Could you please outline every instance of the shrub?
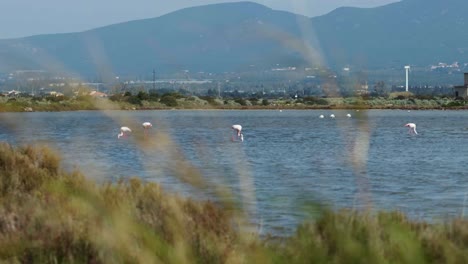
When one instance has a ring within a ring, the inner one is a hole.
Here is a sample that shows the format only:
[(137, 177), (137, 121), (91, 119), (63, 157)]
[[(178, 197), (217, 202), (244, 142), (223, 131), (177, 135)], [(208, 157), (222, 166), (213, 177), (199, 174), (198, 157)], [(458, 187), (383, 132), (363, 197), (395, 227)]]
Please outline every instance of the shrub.
[(450, 102), (446, 104), (442, 105), (445, 107), (460, 107), (465, 105), (465, 102), (463, 101), (453, 101), (451, 102)]
[(141, 99), (137, 96), (129, 96), (131, 97), (127, 97), (126, 101), (131, 104), (137, 105), (141, 105)]
[(318, 98), (313, 96), (307, 96), (309, 97), (304, 97), (303, 100), (305, 104), (314, 105), (312, 104), (323, 105), (328, 105), (328, 101), (322, 98)]
[(216, 102), (216, 98), (211, 96), (200, 96), (199, 98), (206, 101), (211, 105), (215, 105), (215, 106), (219, 104), (220, 103)]
[(13, 263), (114, 263), (118, 262), (131, 263), (224, 263), (235, 251), (236, 234), (232, 228), (229, 216), (217, 206), (210, 202), (195, 202), (172, 195), (165, 194), (157, 184), (145, 184), (136, 179), (99, 185), (87, 180), (78, 172), (68, 173), (61, 170), (58, 156), (46, 148), (25, 147), (16, 149), (6, 144), (0, 144), (0, 259)]
[(165, 94), (161, 97), (160, 102), (170, 107), (174, 107), (178, 106), (178, 104), (176, 98), (173, 96)]
[(68, 98), (64, 96), (48, 96), (45, 98), (47, 101), (54, 102), (59, 102), (68, 100), (70, 98)]
[(150, 90), (149, 95), (148, 101), (158, 101), (159, 99), (159, 95), (156, 91), (152, 90)]
[(247, 104), (246, 100), (242, 98), (238, 98), (234, 100), (234, 101), (242, 106), (246, 106)]
[(393, 99), (402, 100), (411, 98), (415, 98), (414, 97), (413, 93), (409, 92), (394, 92), (389, 94), (389, 99)]
[(77, 101), (88, 102), (92, 101), (94, 99), (89, 95), (79, 95), (81, 96), (77, 96), (76, 99)]
[(109, 99), (114, 102), (119, 102), (123, 100), (124, 98), (125, 97), (121, 94), (115, 94), (111, 96), (110, 95)]
[[(399, 212), (335, 211), (319, 208), (317, 217), (299, 226), (296, 232), (289, 237), (261, 240), (256, 232), (244, 233), (242, 227), (236, 223), (241, 216), (234, 213), (228, 203), (195, 201), (164, 192), (158, 184), (133, 179), (97, 184), (87, 179), (77, 171), (67, 172), (60, 168), (60, 157), (48, 148), (27, 146), (15, 148), (3, 143), (0, 147), (0, 260), (10, 263), (468, 263), (468, 220), (458, 219), (441, 224), (412, 221)], [(182, 167), (187, 180), (198, 176)]]
[(136, 97), (141, 101), (144, 100), (148, 100), (150, 98), (149, 94), (143, 91), (139, 91)]

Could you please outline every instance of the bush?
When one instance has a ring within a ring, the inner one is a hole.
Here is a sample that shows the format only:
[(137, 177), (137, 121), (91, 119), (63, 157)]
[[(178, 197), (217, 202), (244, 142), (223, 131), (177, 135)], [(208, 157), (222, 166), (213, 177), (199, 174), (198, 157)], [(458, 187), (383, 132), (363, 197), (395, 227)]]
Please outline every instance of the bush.
[(389, 99), (393, 99), (402, 100), (412, 98), (414, 98), (414, 94), (410, 92), (394, 92), (389, 94)]
[(453, 101), (451, 102), (450, 102), (446, 104), (442, 105), (445, 107), (460, 107), (465, 105), (465, 102), (463, 101)]
[(159, 94), (156, 92), (152, 90), (150, 90), (148, 101), (159, 101)]
[(160, 100), (161, 103), (167, 105), (165, 106), (174, 107), (178, 106), (178, 105), (177, 101), (175, 97), (171, 95), (165, 94), (165, 96), (164, 94)]
[(27, 147), (15, 149), (5, 143), (0, 146), (0, 259), (12, 263), (191, 263), (223, 263), (234, 253), (236, 237), (227, 214), (211, 202), (195, 202), (172, 195), (165, 194), (157, 184), (145, 184), (136, 179), (105, 184), (98, 186), (87, 180), (78, 172), (66, 173), (60, 169), (58, 156), (46, 148)]
[(89, 95), (80, 95), (82, 96), (77, 96), (76, 99), (77, 101), (88, 102), (92, 101), (94, 99)]
[(68, 100), (70, 98), (68, 98), (64, 96), (48, 96), (45, 98), (47, 101), (54, 102), (59, 102)]
[(435, 100), (436, 98), (432, 95), (416, 95), (415, 98), (421, 100)]
[(215, 105), (213, 106), (220, 105), (218, 104), (220, 103), (216, 102), (216, 98), (211, 96), (200, 96), (199, 98), (206, 101), (211, 105)]
[(252, 98), (247, 99), (250, 101), (252, 105), (257, 105), (259, 101), (259, 99), (254, 97)]
[(171, 92), (163, 94), (163, 96), (161, 97), (167, 96), (171, 96), (175, 98), (176, 99), (186, 98), (185, 97), (185, 96), (178, 92)]
[(149, 94), (143, 91), (139, 91), (137, 95), (137, 97), (140, 101), (147, 100), (150, 98)]
[(115, 94), (111, 96), (110, 95), (109, 99), (114, 102), (119, 102), (123, 100), (124, 98), (125, 97), (121, 94)]
[(234, 100), (234, 101), (242, 106), (246, 106), (247, 104), (246, 100), (242, 98), (238, 98)]
[(137, 96), (129, 96), (131, 97), (127, 97), (126, 101), (131, 104), (136, 105), (141, 105), (141, 101), (139, 97)]
[(317, 98), (313, 96), (307, 96), (309, 97), (304, 97), (303, 100), (305, 104), (314, 105), (312, 104), (321, 105), (328, 105), (328, 101), (322, 98)]

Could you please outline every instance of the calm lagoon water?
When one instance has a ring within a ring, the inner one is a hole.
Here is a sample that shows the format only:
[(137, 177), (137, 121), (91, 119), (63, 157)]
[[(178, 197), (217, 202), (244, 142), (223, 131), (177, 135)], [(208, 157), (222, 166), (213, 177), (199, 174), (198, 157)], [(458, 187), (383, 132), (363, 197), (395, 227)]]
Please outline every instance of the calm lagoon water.
[[(16, 145), (28, 143), (48, 143), (62, 154), (67, 169), (76, 167), (90, 177), (100, 180), (136, 176), (146, 180), (161, 183), (165, 189), (196, 198), (215, 199), (214, 190), (209, 189), (201, 191), (183, 182), (176, 174), (182, 159), (201, 173), (207, 181), (229, 187), (233, 194), (249, 211), (253, 221), (261, 223), (265, 232), (289, 233), (308, 216), (310, 204), (326, 204), (334, 208), (358, 208), (368, 204), (376, 209), (400, 210), (417, 219), (439, 220), (462, 215), (465, 206), (468, 215), (467, 195), (468, 191), (468, 111), (413, 111), (395, 110), (345, 111), (313, 110), (305, 111), (175, 111), (120, 111), (102, 112), (96, 111), (32, 113), (0, 113), (0, 139)], [(140, 124), (148, 120), (154, 124), (145, 140), (159, 140), (163, 144), (163, 135), (167, 135), (174, 144), (169, 147), (148, 150), (137, 143), (136, 136), (143, 130)], [(230, 126), (236, 123), (243, 125), (244, 143), (230, 141), (233, 134)], [(125, 125), (134, 129), (134, 135), (122, 140), (117, 139), (118, 128)], [(409, 122), (417, 123), (418, 136), (410, 135), (404, 125)], [(335, 113), (336, 119), (328, 118), (331, 113)], [(325, 119), (317, 118), (324, 113)], [(345, 116), (351, 112), (351, 119)]]

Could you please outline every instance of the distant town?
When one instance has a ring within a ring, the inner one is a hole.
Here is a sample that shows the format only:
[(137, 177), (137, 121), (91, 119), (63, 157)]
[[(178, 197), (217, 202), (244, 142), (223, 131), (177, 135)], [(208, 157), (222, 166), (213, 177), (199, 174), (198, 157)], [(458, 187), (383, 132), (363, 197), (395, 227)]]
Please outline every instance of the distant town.
[[(264, 70), (257, 70), (253, 64), (250, 71), (217, 73), (195, 72), (184, 70), (179, 72), (160, 74), (155, 70), (149, 71), (146, 75), (138, 76), (110, 75), (84, 78), (63, 73), (54, 73), (41, 70), (21, 70), (5, 73), (0, 73), (0, 95), (6, 97), (16, 97), (75, 96), (79, 94), (85, 94), (94, 97), (108, 97), (116, 94), (131, 93), (136, 95), (139, 91), (165, 93), (176, 91), (187, 95), (210, 96), (222, 98), (247, 98), (251, 97), (266, 98), (301, 98), (311, 96), (322, 97), (379, 96), (384, 96), (393, 92), (405, 92), (405, 73), (403, 68), (382, 70), (356, 71), (350, 67), (346, 67), (338, 71), (324, 68), (310, 67), (283, 66), (278, 64), (270, 69)], [(412, 66), (409, 72), (409, 91), (416, 95), (445, 96), (454, 96), (453, 87), (463, 84), (463, 72), (468, 72), (468, 63), (448, 63), (441, 62), (425, 67)]]

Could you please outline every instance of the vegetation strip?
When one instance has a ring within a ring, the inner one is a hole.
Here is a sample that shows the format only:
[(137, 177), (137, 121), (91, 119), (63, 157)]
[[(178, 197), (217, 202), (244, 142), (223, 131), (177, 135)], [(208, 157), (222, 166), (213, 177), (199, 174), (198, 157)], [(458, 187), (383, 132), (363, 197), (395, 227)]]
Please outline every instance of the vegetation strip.
[(335, 212), (320, 207), (318, 216), (298, 227), (296, 233), (284, 238), (265, 236), (242, 228), (241, 211), (228, 209), (221, 203), (194, 201), (164, 192), (158, 184), (143, 182), (137, 179), (130, 179), (112, 183), (95, 183), (76, 171), (68, 172), (61, 169), (59, 156), (47, 148), (38, 146), (14, 147), (1, 142), (0, 150), (0, 259), (13, 263), (266, 263), (468, 263), (468, 221), (461, 219), (432, 224), (407, 219), (403, 214), (396, 212), (358, 212), (346, 210)]
[(153, 110), (176, 109), (291, 109), (406, 109), (416, 110), (433, 109), (468, 109), (468, 101), (461, 98), (439, 97), (420, 95), (414, 95), (408, 92), (398, 92), (392, 93), (385, 97), (366, 96), (331, 98), (322, 98), (311, 96), (300, 98), (276, 98), (272, 99), (255, 97), (243, 98), (221, 98), (209, 96), (198, 96), (174, 92), (165, 93), (161, 95), (157, 93), (148, 93), (140, 91), (135, 94), (128, 92), (111, 96), (107, 98), (98, 98), (88, 95), (74, 96), (70, 97), (64, 96), (30, 97), (0, 97), (0, 112), (62, 111), (91, 110)]

